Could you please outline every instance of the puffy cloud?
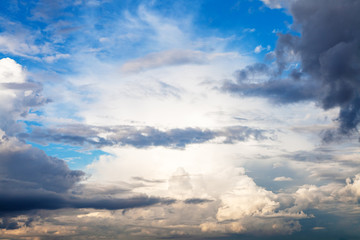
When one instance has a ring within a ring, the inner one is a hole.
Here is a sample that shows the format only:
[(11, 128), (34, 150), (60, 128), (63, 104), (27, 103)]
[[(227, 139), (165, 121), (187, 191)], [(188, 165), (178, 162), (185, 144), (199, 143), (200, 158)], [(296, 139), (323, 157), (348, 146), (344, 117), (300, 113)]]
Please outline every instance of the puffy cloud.
[(269, 191), (257, 186), (253, 180), (247, 176), (244, 175), (239, 177), (239, 178), (234, 189), (227, 193), (222, 196), (222, 200), (223, 206), (218, 210), (217, 217), (218, 221), (234, 220), (242, 218), (248, 216), (261, 216), (273, 213), (279, 206), (279, 204), (276, 200), (276, 195)]
[(347, 178), (346, 181), (346, 186), (338, 192), (340, 192), (340, 198), (344, 200), (352, 201), (353, 202), (358, 203), (360, 198), (360, 174), (356, 174), (354, 178)]
[(10, 58), (4, 58), (0, 60), (0, 119), (1, 117), (0, 125), (0, 129), (11, 135), (20, 132), (21, 126), (17, 121), (18, 119), (27, 115), (30, 108), (38, 107), (49, 101), (49, 100), (40, 95), (42, 87), (39, 83), (28, 81), (26, 71), (20, 65)]

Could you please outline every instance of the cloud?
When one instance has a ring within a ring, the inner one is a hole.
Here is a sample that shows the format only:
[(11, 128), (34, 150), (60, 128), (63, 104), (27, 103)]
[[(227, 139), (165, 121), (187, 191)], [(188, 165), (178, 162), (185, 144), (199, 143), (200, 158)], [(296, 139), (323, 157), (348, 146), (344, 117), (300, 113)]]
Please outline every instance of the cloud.
[(294, 103), (302, 101), (312, 101), (317, 99), (318, 95), (318, 86), (316, 83), (306, 82), (294, 81), (290, 79), (271, 79), (263, 82), (257, 83), (248, 83), (240, 81), (236, 83), (228, 81), (224, 83), (221, 89), (224, 91), (240, 96), (259, 97), (257, 96), (269, 98), (272, 102), (276, 103), (285, 104)]
[(270, 46), (269, 44), (266, 48), (261, 45), (259, 45), (255, 47), (254, 51), (255, 53), (259, 53), (265, 50), (269, 50), (268, 51), (270, 50)]
[(113, 146), (132, 146), (138, 148), (145, 148), (153, 146), (162, 146), (172, 148), (183, 148), (190, 144), (204, 143), (212, 140), (227, 144), (231, 144), (240, 141), (247, 141), (251, 139), (260, 140), (268, 139), (267, 132), (260, 129), (255, 129), (244, 126), (233, 126), (218, 130), (214, 130), (195, 128), (188, 128), (182, 129), (178, 128), (166, 130), (160, 130), (156, 128), (147, 126), (144, 127), (124, 126), (100, 127), (78, 124), (66, 125), (55, 128), (47, 128), (34, 126), (31, 133), (25, 133), (18, 135), (22, 138), (43, 144), (47, 144), (51, 142), (63, 143), (72, 145), (96, 147)]
[(33, 220), (34, 219), (30, 217), (28, 218), (23, 218), (19, 217), (15, 218), (8, 217), (4, 217), (0, 219), (0, 229), (11, 230), (18, 229), (24, 227), (30, 227)]
[[(26, 71), (11, 58), (0, 59), (0, 111), (0, 186), (0, 215), (17, 214), (30, 210), (39, 209), (82, 208), (119, 209), (147, 206), (160, 203), (170, 204), (174, 200), (139, 195), (121, 198), (115, 195), (104, 197), (103, 191), (93, 191), (91, 196), (83, 189), (77, 193), (72, 192), (86, 176), (83, 171), (69, 169), (65, 161), (55, 157), (48, 156), (44, 151), (26, 144), (14, 136), (24, 131), (18, 120), (27, 116), (30, 109), (35, 109), (50, 101), (41, 96), (42, 86), (38, 83), (28, 80)], [(16, 229), (24, 225), (2, 218), (1, 229)], [(76, 137), (74, 141), (79, 141)]]
[(290, 177), (280, 176), (282, 177), (278, 177), (274, 178), (274, 181), (292, 181), (294, 180)]
[(277, 57), (281, 60), (282, 55), (281, 49), (287, 48), (297, 53), (301, 61), (301, 72), (310, 75), (312, 80), (320, 83), (322, 91), (320, 101), (324, 109), (329, 109), (335, 107), (340, 107), (340, 113), (338, 119), (340, 123), (340, 132), (346, 134), (354, 130), (360, 121), (358, 109), (359, 101), (358, 92), (360, 88), (358, 81), (360, 74), (359, 55), (360, 51), (357, 46), (360, 44), (360, 30), (355, 26), (360, 23), (360, 19), (357, 13), (360, 9), (360, 5), (358, 1), (352, 1), (341, 2), (333, 1), (297, 1), (292, 4), (290, 9), (294, 19), (295, 26), (299, 26), (301, 37), (297, 37), (291, 34), (279, 35), (279, 46), (276, 51)]
[(188, 64), (203, 64), (209, 61), (209, 56), (205, 53), (199, 51), (185, 50), (169, 50), (161, 52), (151, 53), (141, 58), (127, 62), (121, 68), (122, 71), (127, 72), (138, 72), (143, 71), (149, 69), (162, 67), (166, 66), (170, 66)]
[(11, 135), (21, 132), (21, 125), (17, 120), (28, 115), (30, 108), (35, 109), (51, 101), (41, 95), (42, 89), (41, 84), (28, 80), (26, 71), (17, 63), (13, 59), (7, 58), (0, 59), (0, 127), (6, 134)]
[(200, 204), (207, 203), (212, 201), (214, 201), (209, 199), (195, 198), (191, 198), (184, 200), (184, 203), (189, 204)]
[(287, 196), (276, 194), (261, 187), (256, 184), (253, 179), (244, 174), (241, 174), (236, 177), (236, 182), (234, 187), (220, 196), (221, 202), (216, 214), (216, 221), (206, 221), (199, 225), (203, 232), (228, 232), (244, 234), (245, 233), (256, 235), (290, 234), (301, 230), (301, 224), (296, 220), (310, 217), (306, 214), (299, 211), (289, 211), (284, 203)]
[(27, 185), (51, 191), (60, 192), (65, 192), (69, 189), (83, 177), (84, 173), (80, 171), (76, 171), (70, 170), (64, 161), (56, 158), (47, 156), (44, 152), (38, 149), (22, 143), (15, 138), (6, 136), (3, 132), (0, 132), (0, 147), (1, 169), (5, 169), (1, 174), (2, 181), (17, 183), (24, 183), (25, 187)]
[[(358, 13), (360, 9), (360, 4), (357, 0), (341, 1), (332, 0), (328, 1), (322, 0), (317, 1), (305, 0), (303, 1), (291, 1), (288, 7), (294, 20), (292, 30), (299, 31), (297, 35), (291, 33), (279, 34), (276, 48), (273, 54), (277, 65), (278, 73), (277, 77), (269, 76), (270, 80), (256, 84), (225, 83), (224, 90), (238, 93), (242, 95), (259, 96), (268, 98), (276, 102), (289, 103), (310, 100), (318, 102), (324, 110), (339, 107), (340, 111), (337, 120), (339, 124), (339, 130), (336, 134), (349, 134), (355, 131), (360, 121), (360, 98), (359, 94), (360, 64), (360, 51), (358, 47), (360, 43), (360, 31), (358, 27), (360, 20)], [(283, 1), (277, 1), (263, 0), (264, 3), (273, 8), (282, 7)], [(284, 78), (284, 74), (289, 76)]]
[(106, 198), (102, 197), (82, 198), (74, 196), (69, 196), (46, 192), (32, 191), (33, 192), (26, 191), (14, 194), (13, 192), (9, 191), (5, 192), (1, 192), (0, 203), (1, 203), (0, 210), (0, 215), (3, 214), (16, 213), (14, 214), (22, 213), (26, 211), (43, 209), (48, 210), (53, 210), (65, 208), (72, 208), (77, 209), (86, 208), (101, 209), (114, 210), (136, 208), (149, 206), (157, 204), (170, 204), (176, 201), (175, 200), (144, 196), (138, 196), (126, 198)]
[(142, 195), (124, 198), (120, 198), (112, 195), (105, 197), (103, 192), (99, 191), (92, 192), (91, 196), (83, 197), (88, 195), (85, 188), (77, 194), (72, 193), (76, 186), (85, 176), (84, 172), (77, 170), (70, 170), (65, 161), (54, 157), (47, 156), (43, 151), (21, 142), (14, 137), (7, 136), (2, 132), (0, 138), (0, 184), (2, 187), (0, 191), (0, 214), (12, 212), (19, 212), (37, 209), (81, 208), (111, 209), (122, 209), (147, 206), (160, 203), (167, 204), (174, 202), (172, 199), (164, 199)]
[(261, 0), (264, 4), (270, 8), (274, 9), (278, 9), (288, 7), (290, 3), (294, 1), (295, 0)]

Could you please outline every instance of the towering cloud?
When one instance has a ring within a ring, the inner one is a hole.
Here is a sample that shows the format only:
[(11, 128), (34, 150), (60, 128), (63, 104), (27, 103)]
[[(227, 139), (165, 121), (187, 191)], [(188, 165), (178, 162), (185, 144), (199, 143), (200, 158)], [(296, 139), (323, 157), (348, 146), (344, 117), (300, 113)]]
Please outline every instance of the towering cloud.
[[(287, 33), (279, 35), (276, 48), (273, 54), (277, 66), (276, 75), (271, 75), (270, 80), (253, 83), (244, 83), (244, 73), (251, 71), (259, 74), (270, 71), (264, 67), (260, 68), (249, 67), (240, 71), (237, 83), (227, 83), (222, 87), (227, 91), (253, 96), (263, 96), (281, 103), (290, 103), (307, 100), (314, 100), (320, 103), (321, 107), (326, 110), (331, 108), (340, 107), (340, 112), (338, 118), (340, 124), (338, 133), (347, 134), (354, 132), (360, 122), (360, 31), (359, 27), (360, 21), (360, 2), (356, 0), (339, 1), (335, 0), (303, 0), (301, 1), (291, 1), (289, 8), (294, 20), (292, 28), (300, 34)], [(263, 1), (271, 7), (279, 7), (282, 1)], [(292, 63), (300, 63), (298, 67), (292, 67)], [(326, 135), (330, 137), (331, 133)]]

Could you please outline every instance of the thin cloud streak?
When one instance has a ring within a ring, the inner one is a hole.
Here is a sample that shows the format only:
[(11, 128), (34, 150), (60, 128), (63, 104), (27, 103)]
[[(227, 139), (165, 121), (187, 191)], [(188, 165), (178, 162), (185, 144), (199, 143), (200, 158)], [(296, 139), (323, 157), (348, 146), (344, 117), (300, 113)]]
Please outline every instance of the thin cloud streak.
[[(214, 140), (220, 143), (229, 144), (240, 142), (248, 141), (252, 139), (259, 141), (269, 139), (273, 136), (273, 133), (264, 130), (251, 128), (244, 126), (233, 126), (218, 130), (213, 130), (197, 128), (174, 129), (164, 130), (160, 130), (153, 127), (145, 126), (147, 127), (124, 126), (102, 127), (78, 124), (74, 125), (60, 126), (57, 128), (47, 128), (34, 126), (31, 133), (25, 133), (17, 135), (21, 138), (44, 144), (51, 142), (68, 144), (73, 145), (99, 148), (107, 146), (132, 146), (136, 148), (144, 148), (158, 146), (162, 146), (172, 148), (184, 148), (190, 144), (198, 144), (208, 142)], [(98, 137), (103, 135), (108, 135), (105, 137)]]

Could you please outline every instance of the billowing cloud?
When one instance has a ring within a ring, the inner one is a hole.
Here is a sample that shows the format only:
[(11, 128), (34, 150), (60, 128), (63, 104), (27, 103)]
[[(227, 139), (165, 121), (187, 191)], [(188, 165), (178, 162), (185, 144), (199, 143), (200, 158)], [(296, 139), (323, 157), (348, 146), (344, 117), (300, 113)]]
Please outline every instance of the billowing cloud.
[(30, 108), (35, 108), (43, 105), (50, 101), (41, 95), (42, 87), (39, 83), (28, 81), (26, 71), (17, 63), (13, 59), (7, 58), (0, 59), (0, 119), (1, 117), (0, 128), (7, 133), (6, 134), (12, 135), (21, 131), (21, 127), (17, 120), (28, 115)]
[[(353, 132), (357, 127), (360, 121), (359, 105), (360, 101), (359, 93), (360, 63), (359, 57), (360, 31), (358, 27), (360, 20), (358, 13), (360, 9), (360, 4), (357, 0), (341, 1), (332, 0), (328, 1), (323, 0), (317, 1), (292, 1), (289, 6), (290, 12), (294, 19), (293, 30), (298, 31), (300, 35), (295, 35), (291, 33), (278, 34), (279, 38), (274, 53), (278, 73), (287, 73), (288, 78), (277, 76), (261, 82), (246, 84), (241, 82), (231, 83), (226, 83), (223, 88), (227, 91), (239, 93), (246, 96), (259, 96), (268, 98), (281, 103), (290, 103), (308, 100), (313, 100), (319, 102), (324, 110), (340, 107), (340, 112), (338, 116), (339, 125), (339, 133), (346, 134)], [(262, 1), (272, 7), (277, 8), (282, 7), (282, 1)]]

